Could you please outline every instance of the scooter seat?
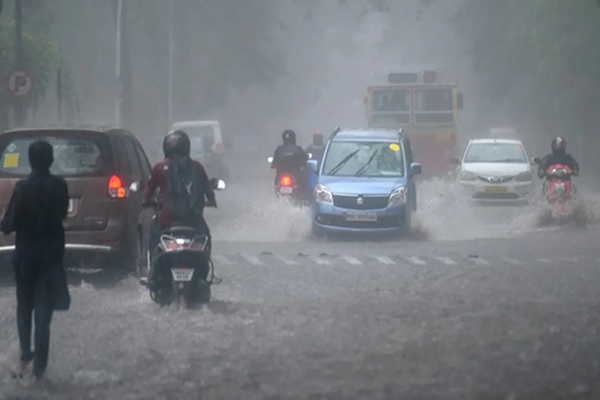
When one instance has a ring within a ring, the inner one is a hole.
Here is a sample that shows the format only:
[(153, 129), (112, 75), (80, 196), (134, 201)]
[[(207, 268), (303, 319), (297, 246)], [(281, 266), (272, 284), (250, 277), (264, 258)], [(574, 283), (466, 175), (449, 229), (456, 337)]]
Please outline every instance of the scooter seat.
[(173, 234), (179, 233), (184, 234), (192, 234), (201, 233), (196, 229), (192, 227), (183, 225), (178, 225), (180, 226), (173, 226), (166, 231)]

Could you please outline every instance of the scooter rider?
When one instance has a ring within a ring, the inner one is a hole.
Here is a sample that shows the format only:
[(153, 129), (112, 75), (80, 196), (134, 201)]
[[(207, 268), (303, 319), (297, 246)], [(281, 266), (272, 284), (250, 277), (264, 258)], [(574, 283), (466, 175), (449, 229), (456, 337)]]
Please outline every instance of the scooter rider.
[(547, 168), (552, 165), (557, 164), (562, 164), (571, 168), (573, 176), (578, 176), (580, 171), (579, 165), (573, 156), (566, 152), (566, 141), (563, 137), (559, 136), (552, 140), (551, 145), (552, 152), (544, 157), (539, 164), (538, 173), (538, 177), (541, 179), (545, 177)]
[(324, 154), (325, 146), (322, 133), (314, 133), (313, 136), (313, 142), (306, 148), (305, 152), (312, 154), (312, 159), (316, 160), (320, 164)]
[(180, 223), (196, 228), (208, 236), (208, 250), (210, 255), (211, 237), (209, 228), (203, 216), (204, 206), (217, 207), (215, 194), (208, 177), (202, 164), (190, 158), (190, 140), (187, 134), (179, 129), (171, 132), (163, 139), (163, 148), (165, 159), (154, 166), (151, 177), (145, 189), (143, 206), (147, 207), (152, 204), (152, 199), (156, 189), (160, 190), (161, 199), (155, 222), (151, 228), (149, 247), (151, 252), (158, 244), (161, 233), (176, 223)]
[(296, 144), (296, 135), (294, 131), (290, 129), (286, 129), (282, 134), (283, 144), (277, 147), (274, 153), (271, 168), (276, 170), (275, 183), (276, 185), (281, 174), (286, 173), (292, 174), (298, 182), (298, 185), (304, 190), (307, 186), (304, 172), (304, 168), (308, 159), (308, 155), (300, 146)]

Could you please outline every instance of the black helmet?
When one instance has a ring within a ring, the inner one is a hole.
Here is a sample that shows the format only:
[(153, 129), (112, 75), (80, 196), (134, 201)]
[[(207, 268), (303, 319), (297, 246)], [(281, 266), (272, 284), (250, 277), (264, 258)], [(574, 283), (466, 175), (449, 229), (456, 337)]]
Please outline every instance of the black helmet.
[(190, 140), (188, 136), (184, 131), (180, 130), (173, 130), (166, 135), (163, 141), (163, 150), (165, 158), (168, 158), (174, 155), (178, 155), (186, 157), (190, 157), (190, 146), (191, 148)]
[(284, 144), (296, 144), (296, 135), (294, 131), (290, 129), (286, 129), (282, 134), (282, 137)]
[(559, 136), (552, 140), (551, 147), (553, 153), (556, 154), (564, 154), (566, 151), (566, 141), (563, 137)]

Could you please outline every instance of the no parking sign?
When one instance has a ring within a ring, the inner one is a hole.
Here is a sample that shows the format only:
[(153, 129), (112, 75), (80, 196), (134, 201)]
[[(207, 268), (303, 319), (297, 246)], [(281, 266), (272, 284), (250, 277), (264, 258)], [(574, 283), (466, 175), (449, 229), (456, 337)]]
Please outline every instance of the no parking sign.
[(23, 98), (27, 96), (32, 92), (34, 84), (33, 78), (26, 71), (22, 70), (13, 70), (8, 76), (6, 83), (7, 88), (12, 96), (16, 98)]

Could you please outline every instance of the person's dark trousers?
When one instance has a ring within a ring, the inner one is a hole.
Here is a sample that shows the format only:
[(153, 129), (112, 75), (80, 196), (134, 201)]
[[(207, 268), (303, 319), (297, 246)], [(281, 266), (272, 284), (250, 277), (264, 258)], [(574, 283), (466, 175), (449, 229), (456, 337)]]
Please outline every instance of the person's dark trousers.
[[(34, 374), (37, 378), (41, 378), (44, 373), (48, 363), (50, 342), (50, 326), (53, 314), (53, 306), (49, 283), (44, 280), (38, 280), (34, 274), (25, 274), (17, 272), (16, 277), (17, 311), (17, 321), (21, 352), (21, 360), (25, 362), (33, 360), (34, 364), (33, 368)], [(31, 351), (32, 322), (33, 318), (35, 321), (35, 332), (34, 336), (35, 352)]]

